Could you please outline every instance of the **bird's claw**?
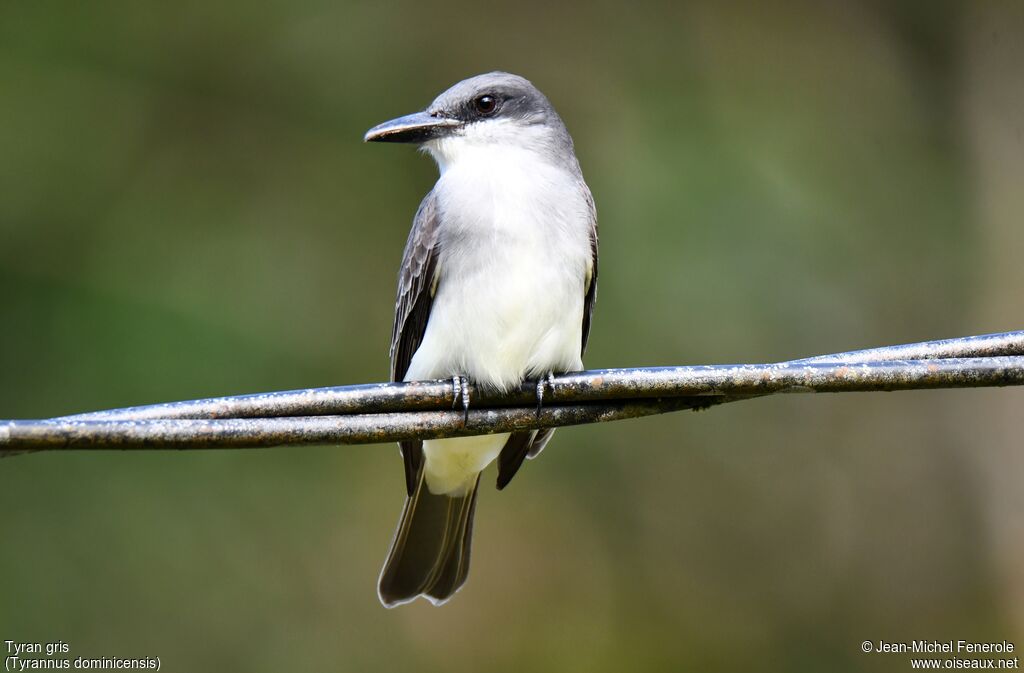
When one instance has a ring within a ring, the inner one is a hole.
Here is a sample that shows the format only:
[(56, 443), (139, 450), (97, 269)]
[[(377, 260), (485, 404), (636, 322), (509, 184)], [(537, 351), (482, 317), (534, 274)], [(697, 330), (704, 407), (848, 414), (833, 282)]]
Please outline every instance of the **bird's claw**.
[(456, 375), (452, 377), (453, 389), (453, 400), (452, 409), (457, 408), (460, 402), (464, 413), (464, 425), (468, 424), (470, 400), (469, 391), (469, 382), (468, 377)]
[(452, 392), (453, 396), (452, 409), (456, 408), (461, 395), (462, 385), (461, 377), (457, 375), (452, 377)]
[(542, 410), (544, 393), (546, 388), (549, 388), (553, 390), (553, 382), (554, 376), (552, 372), (549, 372), (538, 379), (536, 386), (536, 398), (537, 400), (536, 415), (539, 419)]

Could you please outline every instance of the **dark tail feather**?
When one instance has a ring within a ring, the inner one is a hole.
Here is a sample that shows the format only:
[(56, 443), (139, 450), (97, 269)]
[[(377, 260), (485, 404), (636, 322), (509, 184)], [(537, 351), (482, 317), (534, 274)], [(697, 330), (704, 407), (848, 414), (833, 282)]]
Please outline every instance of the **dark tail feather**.
[(473, 520), (479, 476), (464, 496), (455, 497), (431, 494), (425, 484), (421, 471), (415, 491), (407, 497), (396, 533), (379, 579), (378, 593), (381, 601), (386, 607), (393, 607), (424, 595), (435, 604), (441, 604), (451, 597), (464, 583), (468, 574)]

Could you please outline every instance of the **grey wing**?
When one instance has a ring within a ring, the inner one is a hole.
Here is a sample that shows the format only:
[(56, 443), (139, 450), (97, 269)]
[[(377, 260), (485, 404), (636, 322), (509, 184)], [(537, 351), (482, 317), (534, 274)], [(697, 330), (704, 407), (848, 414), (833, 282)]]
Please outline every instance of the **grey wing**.
[(598, 228), (595, 205), (592, 196), (584, 184), (591, 217), (591, 229), (590, 233), (591, 253), (591, 266), (586, 290), (582, 323), (581, 355), (585, 352), (589, 337), (592, 316), (596, 299), (598, 275)]
[[(435, 197), (432, 191), (422, 201), (414, 219), (405, 249), (399, 274), (394, 324), (390, 352), (392, 381), (403, 381), (412, 358), (423, 339), (431, 308), (436, 287), (438, 235), (438, 217)], [(407, 491), (410, 496), (414, 492), (423, 460), (422, 441), (405, 441), (399, 443), (404, 462)]]
[[(521, 466), (525, 458), (534, 458), (543, 450), (553, 435), (555, 428), (543, 428), (538, 431), (513, 432), (499, 455), (497, 487), (500, 491), (508, 484)], [(581, 344), (581, 354), (586, 351), (596, 297), (598, 272), (598, 229), (595, 204), (588, 188), (583, 184), (590, 212), (591, 227), (590, 231), (591, 263), (585, 286), (584, 308), (582, 321)]]

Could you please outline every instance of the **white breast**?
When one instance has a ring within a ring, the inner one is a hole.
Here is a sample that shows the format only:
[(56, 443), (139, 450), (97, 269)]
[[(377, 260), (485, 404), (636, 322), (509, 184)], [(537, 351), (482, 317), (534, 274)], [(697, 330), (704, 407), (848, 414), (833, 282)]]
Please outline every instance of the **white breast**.
[(466, 375), (478, 382), (504, 389), (551, 371), (582, 370), (580, 349), (585, 285), (591, 265), (590, 210), (579, 178), (566, 167), (552, 164), (531, 149), (484, 143), (464, 142), (456, 148), (448, 147), (441, 165), (442, 174), (435, 189), (441, 221), (438, 285), (424, 339), (407, 370), (407, 380)]

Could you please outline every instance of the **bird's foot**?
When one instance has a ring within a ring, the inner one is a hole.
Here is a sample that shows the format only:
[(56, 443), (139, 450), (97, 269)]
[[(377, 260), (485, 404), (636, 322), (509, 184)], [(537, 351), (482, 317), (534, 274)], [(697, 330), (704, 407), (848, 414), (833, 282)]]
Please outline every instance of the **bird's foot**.
[(538, 379), (536, 386), (536, 401), (537, 399), (536, 415), (539, 419), (542, 409), (545, 389), (549, 389), (553, 390), (553, 384), (554, 374), (549, 372)]
[(469, 389), (469, 381), (468, 377), (459, 375), (452, 376), (453, 390), (453, 401), (452, 408), (455, 409), (461, 404), (464, 414), (464, 425), (468, 423), (468, 418), (470, 402)]

